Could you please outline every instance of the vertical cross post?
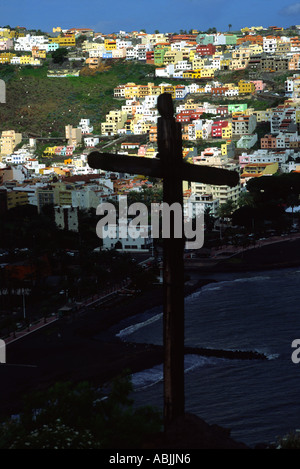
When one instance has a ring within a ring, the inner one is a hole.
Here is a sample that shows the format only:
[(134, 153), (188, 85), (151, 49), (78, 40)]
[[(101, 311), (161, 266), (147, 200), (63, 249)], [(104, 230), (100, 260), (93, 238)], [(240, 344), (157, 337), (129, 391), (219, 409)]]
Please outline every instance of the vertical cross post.
[[(164, 294), (164, 315), (163, 326), (164, 348), (164, 414), (165, 428), (178, 417), (184, 415), (184, 263), (183, 259), (184, 245), (183, 220), (183, 196), (182, 181), (194, 181), (208, 184), (236, 186), (239, 182), (239, 173), (232, 171), (208, 166), (188, 164), (182, 160), (182, 144), (181, 125), (175, 121), (172, 98), (170, 94), (164, 93), (158, 97), (157, 106), (160, 116), (157, 126), (158, 154), (156, 158), (152, 159), (121, 155), (115, 155), (93, 151), (88, 156), (89, 167), (111, 171), (124, 172), (132, 174), (142, 174), (163, 179), (163, 201), (170, 209), (174, 203), (181, 209), (181, 234), (177, 238), (178, 219), (175, 220), (175, 214), (170, 210), (173, 215), (170, 219), (170, 236), (167, 238), (163, 236), (164, 248), (164, 280), (163, 284)], [(177, 225), (175, 231), (175, 221)]]
[[(184, 414), (184, 270), (183, 257), (184, 243), (183, 232), (180, 238), (175, 238), (175, 223), (179, 223), (179, 220), (175, 220), (175, 211), (170, 210), (170, 238), (163, 238), (164, 288), (164, 313), (163, 328), (164, 350), (164, 420), (166, 426), (179, 416)], [(182, 214), (181, 223), (181, 230), (183, 231), (183, 196), (182, 181), (179, 169), (182, 163), (182, 148), (181, 125), (174, 120), (172, 99), (170, 94), (159, 95), (157, 106), (161, 116), (158, 120), (157, 131), (158, 154), (161, 160), (164, 175), (163, 184), (163, 200), (171, 210), (173, 205), (179, 205)]]

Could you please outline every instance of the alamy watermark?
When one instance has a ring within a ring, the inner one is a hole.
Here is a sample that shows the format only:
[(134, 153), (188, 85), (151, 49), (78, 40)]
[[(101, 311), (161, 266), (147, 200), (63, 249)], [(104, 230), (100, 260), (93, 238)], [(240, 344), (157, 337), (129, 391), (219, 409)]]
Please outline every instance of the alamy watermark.
[(297, 349), (295, 350), (294, 350), (291, 356), (292, 361), (295, 365), (296, 364), (300, 363), (300, 339), (294, 339), (291, 345), (291, 347)]
[[(196, 210), (193, 218), (189, 218), (184, 216), (182, 205), (179, 203), (174, 203), (170, 205), (164, 202), (160, 203), (151, 203), (150, 215), (146, 205), (142, 202), (138, 202), (128, 205), (126, 196), (119, 197), (118, 218), (116, 207), (111, 203), (102, 203), (97, 207), (96, 214), (104, 216), (97, 222), (96, 230), (97, 236), (102, 239), (109, 238), (127, 239), (129, 237), (133, 239), (142, 238), (186, 238), (186, 249), (199, 249), (203, 246), (204, 240), (204, 214), (202, 210)], [(149, 224), (149, 214), (151, 219)]]
[(5, 340), (0, 339), (0, 363), (6, 363), (6, 345), (4, 341)]
[(0, 103), (6, 103), (6, 83), (1, 78), (0, 83)]

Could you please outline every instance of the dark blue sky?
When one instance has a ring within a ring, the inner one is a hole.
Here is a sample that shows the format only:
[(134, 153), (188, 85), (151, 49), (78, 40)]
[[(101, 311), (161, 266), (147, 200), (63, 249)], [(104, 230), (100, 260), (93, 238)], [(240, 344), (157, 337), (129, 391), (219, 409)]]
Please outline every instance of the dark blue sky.
[(218, 0), (116, 0), (112, 1), (96, 0), (46, 0), (0, 0), (0, 25), (24, 26), (30, 29), (41, 29), (50, 33), (53, 27), (59, 26), (63, 28), (76, 27), (89, 27), (103, 33), (116, 32), (120, 30), (130, 31), (144, 29), (150, 33), (157, 29), (161, 32), (177, 32), (181, 29), (188, 30), (192, 29), (205, 30), (211, 27), (215, 27), (220, 31), (228, 31), (228, 24), (232, 24), (232, 30), (239, 29), (245, 26), (287, 26), (300, 24), (300, 2), (293, 2), (278, 0)]

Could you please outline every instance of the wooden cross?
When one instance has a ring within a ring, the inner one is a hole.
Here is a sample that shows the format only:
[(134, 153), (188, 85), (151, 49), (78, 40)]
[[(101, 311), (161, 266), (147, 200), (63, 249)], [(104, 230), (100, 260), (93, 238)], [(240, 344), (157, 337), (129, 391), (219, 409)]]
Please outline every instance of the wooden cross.
[[(182, 155), (182, 141), (181, 124), (175, 121), (171, 94), (163, 93), (158, 98), (157, 107), (161, 116), (158, 120), (157, 131), (158, 154), (156, 158), (151, 159), (132, 156), (110, 154), (93, 151), (88, 155), (88, 163), (90, 167), (109, 171), (124, 172), (131, 174), (141, 174), (163, 179), (163, 201), (169, 204), (180, 203), (183, 210), (183, 197), (182, 180), (218, 185), (236, 186), (239, 182), (239, 176), (237, 172), (201, 165), (195, 165), (184, 162)], [(170, 238), (163, 240), (163, 268), (164, 312), (163, 316), (164, 364), (164, 416), (165, 428), (178, 417), (184, 416), (184, 263), (183, 259), (184, 247), (184, 238), (174, 238), (174, 224), (171, 222), (170, 233)]]

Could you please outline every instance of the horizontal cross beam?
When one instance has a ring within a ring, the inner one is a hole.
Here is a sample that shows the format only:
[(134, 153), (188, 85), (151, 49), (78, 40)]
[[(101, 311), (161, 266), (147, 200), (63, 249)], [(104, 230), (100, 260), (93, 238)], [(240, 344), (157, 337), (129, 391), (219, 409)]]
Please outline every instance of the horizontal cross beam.
[[(124, 172), (130, 174), (139, 174), (159, 178), (164, 178), (167, 176), (164, 172), (162, 163), (163, 155), (159, 155), (159, 158), (147, 158), (123, 155), (117, 155), (106, 153), (101, 153), (97, 151), (92, 151), (88, 156), (88, 163), (91, 168), (109, 171)], [(217, 168), (199, 164), (191, 164), (183, 161), (172, 168), (172, 175), (186, 181), (191, 181), (208, 184), (219, 185), (227, 185), (233, 187), (239, 184), (239, 175), (236, 171), (226, 170), (221, 168)]]

